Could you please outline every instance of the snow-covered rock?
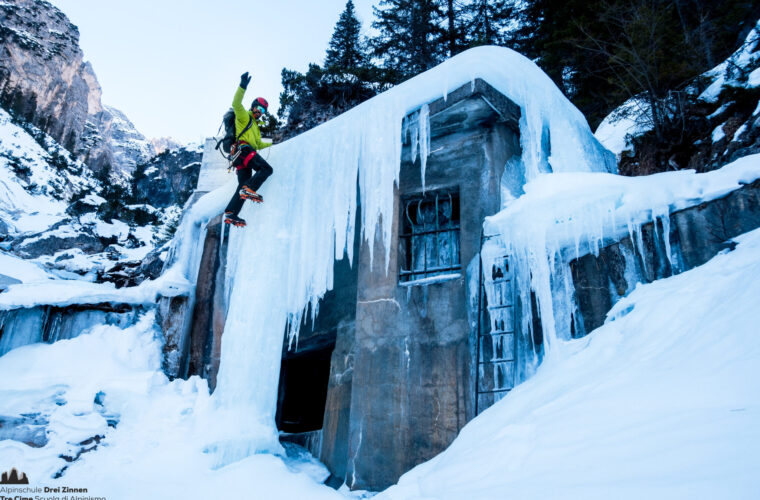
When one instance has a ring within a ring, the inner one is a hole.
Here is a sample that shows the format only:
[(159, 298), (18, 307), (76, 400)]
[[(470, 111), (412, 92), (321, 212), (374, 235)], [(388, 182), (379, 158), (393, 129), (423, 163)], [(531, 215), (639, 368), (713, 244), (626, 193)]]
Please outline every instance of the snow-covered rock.
[(139, 200), (154, 207), (165, 208), (173, 205), (182, 206), (195, 189), (200, 171), (202, 154), (195, 145), (172, 149), (168, 149), (152, 158), (148, 161), (139, 165), (134, 172), (132, 181), (134, 190)]
[(6, 237), (21, 233), (42, 231), (64, 218), (68, 200), (75, 194), (92, 190), (97, 185), (89, 171), (80, 163), (73, 160), (67, 151), (62, 148), (48, 136), (34, 127), (27, 125), (28, 131), (15, 123), (7, 112), (0, 108), (0, 217), (7, 229)]
[(123, 113), (117, 109), (109, 106), (103, 106), (103, 110), (89, 117), (87, 132), (83, 139), (87, 144), (79, 150), (81, 155), (89, 157), (88, 163), (95, 171), (99, 171), (107, 165), (111, 166), (114, 173), (127, 180), (137, 164), (146, 162), (155, 155), (155, 150), (151, 142), (146, 139)]
[(728, 59), (704, 74), (703, 76), (712, 80), (711, 84), (699, 95), (700, 100), (713, 103), (717, 101), (721, 92), (726, 85), (751, 88), (760, 85), (760, 20), (748, 34), (740, 48), (731, 55)]
[(651, 119), (649, 115), (650, 105), (640, 98), (631, 98), (616, 109), (602, 121), (595, 132), (595, 136), (603, 146), (615, 154), (618, 159), (623, 151), (630, 148), (629, 139), (633, 136), (641, 134), (652, 129)]
[[(716, 169), (741, 157), (760, 152), (760, 120), (756, 119), (753, 109), (760, 105), (755, 94), (760, 82), (760, 20), (739, 48), (722, 63), (700, 76), (685, 89), (685, 102), (674, 106), (673, 112), (674, 122), (678, 124), (670, 136), (665, 138), (665, 142), (671, 145), (666, 166), (659, 165), (660, 169), (679, 169), (692, 168), (702, 171)], [(645, 161), (640, 155), (663, 155), (666, 148), (658, 146), (658, 151), (635, 152), (633, 139), (638, 138), (652, 130), (649, 106), (641, 95), (624, 103), (603, 120), (594, 135), (621, 160), (620, 171), (629, 172), (625, 164), (628, 159), (634, 175), (641, 174), (638, 164)]]

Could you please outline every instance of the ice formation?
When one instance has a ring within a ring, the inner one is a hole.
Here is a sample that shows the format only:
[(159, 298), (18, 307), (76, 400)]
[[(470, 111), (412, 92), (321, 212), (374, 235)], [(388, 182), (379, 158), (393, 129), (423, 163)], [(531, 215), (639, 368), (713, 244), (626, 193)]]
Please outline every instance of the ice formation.
[[(273, 424), (283, 331), (296, 335), (306, 307), (315, 308), (320, 297), (333, 286), (333, 260), (352, 254), (357, 206), (357, 178), (361, 200), (361, 236), (371, 243), (377, 237), (389, 249), (393, 216), (394, 184), (398, 181), (401, 151), (402, 124), (406, 115), (422, 107), (416, 133), (421, 162), (429, 152), (428, 122), (423, 106), (460, 86), (481, 77), (521, 107), (520, 138), (526, 180), (530, 180), (545, 172), (614, 171), (614, 158), (594, 138), (584, 118), (535, 64), (508, 48), (480, 47), (466, 52), (358, 106), (331, 121), (263, 152), (276, 171), (261, 191), (267, 201), (261, 206), (246, 205), (241, 214), (250, 223), (244, 231), (234, 230), (229, 233), (228, 276), (227, 291), (230, 301), (222, 348), (222, 359), (214, 400), (230, 419), (247, 419), (250, 431), (243, 436), (238, 433), (210, 446), (220, 466), (257, 451), (279, 449)], [(219, 213), (234, 189), (233, 181), (199, 201), (212, 210), (199, 220)], [(387, 270), (390, 255), (386, 250), (383, 261)], [(370, 259), (374, 260), (373, 245), (369, 245)]]
[[(535, 293), (541, 319), (547, 353), (557, 352), (553, 345), (558, 339), (569, 339), (574, 309), (568, 262), (587, 253), (597, 254), (602, 247), (629, 234), (639, 252), (643, 247), (641, 225), (653, 221), (659, 222), (665, 235), (669, 233), (669, 217), (672, 212), (723, 196), (745, 184), (760, 178), (760, 154), (744, 157), (716, 171), (698, 174), (691, 170), (665, 173), (633, 178), (601, 173), (563, 173), (541, 176), (525, 185), (525, 195), (510, 203), (502, 211), (486, 220), (485, 231), (487, 235), (497, 235), (509, 254), (516, 269), (517, 289), (523, 305), (531, 305), (530, 292)], [(531, 331), (530, 314), (529, 310), (523, 316), (523, 331)], [(672, 259), (669, 238), (663, 238), (668, 259)]]

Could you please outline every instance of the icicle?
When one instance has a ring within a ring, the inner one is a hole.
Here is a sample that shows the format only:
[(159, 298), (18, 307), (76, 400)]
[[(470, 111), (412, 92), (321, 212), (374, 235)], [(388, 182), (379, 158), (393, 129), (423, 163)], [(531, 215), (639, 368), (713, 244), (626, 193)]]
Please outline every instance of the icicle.
[(643, 236), (642, 225), (638, 224), (635, 228), (635, 235), (636, 247), (638, 251), (640, 258), (643, 272), (645, 276), (648, 272), (646, 264), (646, 251), (643, 240)]
[(668, 210), (661, 218), (663, 227), (663, 238), (666, 254), (667, 259), (671, 269), (675, 274), (675, 268), (673, 260), (671, 245), (670, 240), (670, 215)]
[(429, 130), (430, 121), (429, 108), (427, 104), (424, 104), (420, 110), (419, 117), (419, 139), (421, 168), (421, 176), (422, 188), (423, 194), (425, 190), (426, 168), (427, 160), (430, 150), (430, 142), (431, 142)]
[[(416, 162), (418, 151), (420, 148), (419, 138), (419, 134), (421, 126), (418, 125), (417, 127), (413, 127), (411, 133), (411, 163), (413, 164)], [(419, 119), (419, 113), (418, 115), (418, 121)]]
[[(412, 156), (419, 150), (423, 183), (430, 146), (429, 103), (440, 97), (440, 81), (453, 89), (482, 77), (521, 108), (520, 141), (526, 181), (547, 170), (550, 156), (552, 172), (613, 169), (614, 157), (596, 142), (583, 116), (574, 108), (541, 70), (521, 55), (500, 47), (480, 47), (469, 51), (379, 95), (316, 128), (271, 148), (269, 161), (277, 171), (263, 187), (267, 203), (255, 206), (246, 203), (241, 214), (249, 223), (248, 229), (228, 232), (227, 268), (229, 305), (214, 403), (222, 411), (229, 411), (247, 423), (254, 417), (256, 426), (243, 428), (230, 426), (230, 438), (209, 446), (220, 464), (254, 451), (279, 447), (274, 422), (283, 336), (286, 331), (297, 346), (300, 323), (305, 307), (314, 307), (333, 282), (334, 259), (344, 250), (350, 253), (354, 243), (354, 218), (357, 213), (357, 179), (361, 202), (360, 237), (367, 243), (369, 264), (372, 269), (377, 239), (384, 254), (386, 274), (389, 270), (394, 221), (394, 189), (399, 183), (404, 117), (418, 108), (418, 124), (410, 123)], [(537, 234), (530, 251), (519, 251), (524, 281), (528, 286), (526, 309), (530, 307), (530, 288), (536, 289), (537, 305), (545, 327), (547, 348), (554, 331), (546, 236)], [(233, 191), (228, 187), (222, 198), (229, 199)], [(536, 269), (532, 278), (529, 269)]]

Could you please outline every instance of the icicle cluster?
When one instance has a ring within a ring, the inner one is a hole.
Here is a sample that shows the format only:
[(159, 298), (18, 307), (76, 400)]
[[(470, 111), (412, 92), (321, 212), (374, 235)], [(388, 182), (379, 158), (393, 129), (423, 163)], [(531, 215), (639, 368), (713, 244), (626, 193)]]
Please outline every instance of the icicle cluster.
[[(717, 171), (701, 174), (690, 171), (672, 172), (632, 178), (600, 173), (565, 173), (541, 176), (525, 186), (525, 195), (511, 202), (501, 212), (485, 221), (485, 233), (497, 235), (508, 250), (516, 269), (517, 288), (523, 308), (522, 326), (524, 333), (531, 330), (531, 292), (535, 293), (538, 310), (542, 322), (545, 351), (551, 356), (554, 342), (571, 338), (571, 318), (576, 315), (569, 261), (587, 254), (599, 255), (601, 248), (628, 235), (634, 245), (634, 251), (641, 255), (645, 252), (642, 230), (644, 224), (653, 222), (655, 240), (662, 242), (664, 253), (672, 269), (678, 269), (680, 265), (670, 244), (670, 216), (672, 212), (723, 196), (760, 176), (760, 154), (739, 159)], [(648, 274), (646, 259), (624, 254), (627, 259), (636, 259)]]

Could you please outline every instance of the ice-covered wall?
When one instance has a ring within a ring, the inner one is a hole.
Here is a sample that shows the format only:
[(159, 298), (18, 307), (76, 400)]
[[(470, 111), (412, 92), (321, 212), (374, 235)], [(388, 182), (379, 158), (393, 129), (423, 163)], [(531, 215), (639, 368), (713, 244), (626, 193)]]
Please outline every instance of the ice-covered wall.
[(98, 306), (92, 306), (60, 308), (42, 305), (30, 308), (24, 308), (6, 311), (0, 311), (0, 357), (13, 349), (34, 343), (43, 342), (52, 343), (59, 340), (74, 338), (96, 326), (103, 325), (114, 325), (124, 328), (129, 326), (136, 322), (141, 309), (123, 305), (116, 307), (106, 304)]
[[(523, 329), (528, 332), (532, 326), (531, 293), (535, 294), (537, 310), (543, 331), (543, 350), (534, 354), (533, 369), (544, 353), (550, 355), (557, 352), (554, 344), (571, 338), (579, 317), (574, 298), (575, 292), (569, 262), (589, 253), (597, 257), (602, 248), (627, 237), (633, 244), (633, 257), (640, 260), (643, 273), (648, 274), (646, 259), (639, 256), (646, 252), (642, 230), (643, 225), (654, 222), (655, 238), (658, 231), (671, 235), (670, 217), (673, 212), (725, 196), (760, 177), (760, 155), (751, 155), (725, 166), (719, 170), (702, 174), (691, 171), (670, 172), (635, 178), (598, 173), (566, 173), (539, 177), (525, 186), (526, 194), (510, 204), (498, 214), (488, 219), (485, 225), (486, 233), (498, 235), (512, 257), (516, 267), (517, 285), (521, 303), (528, 308), (522, 314)], [(672, 268), (674, 257), (669, 238), (662, 238), (664, 257)]]
[[(357, 200), (357, 178), (361, 200), (361, 235), (372, 243), (377, 234), (387, 250), (390, 245), (394, 203), (394, 188), (399, 178), (402, 121), (405, 115), (440, 97), (446, 97), (449, 91), (481, 78), (521, 107), (520, 130), (521, 166), (528, 181), (546, 172), (614, 171), (614, 158), (596, 142), (583, 116), (567, 100), (544, 73), (523, 56), (504, 48), (482, 47), (461, 54), (326, 123), (265, 152), (275, 172), (261, 190), (266, 202), (258, 206), (246, 205), (241, 215), (249, 221), (246, 230), (233, 229), (229, 234), (228, 275), (227, 289), (230, 299), (215, 400), (232, 421), (242, 417), (251, 422), (246, 436), (223, 437), (208, 449), (217, 452), (217, 464), (223, 464), (257, 450), (278, 449), (273, 421), (283, 332), (289, 325), (294, 336), (305, 307), (315, 307), (320, 297), (333, 285), (333, 261), (346, 253), (351, 256)], [(232, 183), (209, 195), (220, 212), (234, 191)], [(424, 154), (427, 141), (427, 120), (419, 120), (418, 141)], [(381, 256), (374, 255), (374, 267), (381, 273), (390, 260), (388, 250)]]

